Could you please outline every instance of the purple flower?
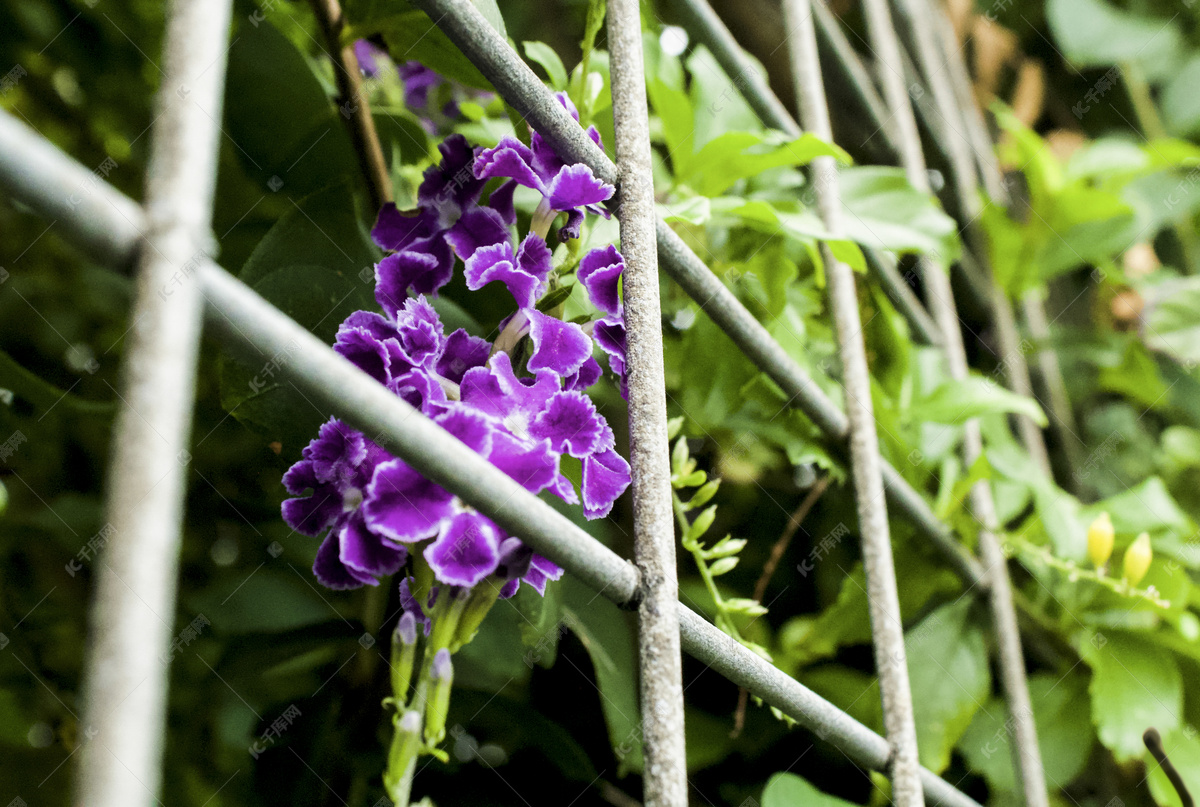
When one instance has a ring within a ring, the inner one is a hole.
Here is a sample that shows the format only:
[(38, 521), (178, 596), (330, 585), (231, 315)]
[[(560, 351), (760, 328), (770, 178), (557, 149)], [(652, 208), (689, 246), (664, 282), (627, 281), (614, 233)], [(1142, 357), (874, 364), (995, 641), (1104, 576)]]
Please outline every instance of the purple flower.
[(442, 75), (418, 62), (410, 60), (398, 65), (397, 68), (404, 85), (405, 99), (405, 104), (410, 110), (421, 112), (427, 109), (429, 101), (429, 92), (447, 81)]
[(315, 556), (314, 573), (322, 584), (333, 589), (353, 588), (365, 584), (376, 585), (379, 577), (396, 573), (406, 560), (406, 550), (387, 541), (369, 525), (363, 511), (364, 491), (376, 467), (387, 458), (387, 453), (336, 419), (322, 425), (318, 436), (302, 451), (302, 459), (285, 474), (283, 481), (287, 491), (297, 497), (286, 500), (282, 506), (283, 519), (295, 531), (313, 537), (328, 533)]
[(581, 260), (577, 273), (578, 281), (584, 286), (593, 305), (607, 314), (619, 317), (623, 315), (623, 307), (618, 290), (624, 267), (623, 258), (613, 245), (593, 250)]
[(354, 42), (353, 47), (361, 72), (369, 78), (375, 77), (379, 71), (378, 59), (386, 55), (386, 51), (365, 39), (359, 39)]
[[(480, 151), (473, 165), (476, 178), (508, 177), (515, 183), (540, 191), (550, 210), (568, 212), (568, 223), (559, 230), (559, 239), (578, 238), (584, 210), (608, 217), (608, 213), (601, 203), (610, 199), (615, 191), (614, 187), (595, 177), (590, 168), (584, 164), (566, 165), (539, 133), (533, 132), (529, 148), (512, 136), (504, 136), (496, 147)], [(556, 96), (578, 121), (578, 114), (564, 92)], [(595, 127), (589, 127), (588, 134), (600, 146), (600, 139)]]
[(500, 281), (505, 284), (521, 309), (532, 309), (545, 291), (548, 277), (552, 267), (550, 249), (539, 235), (530, 233), (521, 243), (515, 255), (508, 239), (480, 248), (465, 262), (465, 274), (467, 288), (477, 290), (493, 281)]

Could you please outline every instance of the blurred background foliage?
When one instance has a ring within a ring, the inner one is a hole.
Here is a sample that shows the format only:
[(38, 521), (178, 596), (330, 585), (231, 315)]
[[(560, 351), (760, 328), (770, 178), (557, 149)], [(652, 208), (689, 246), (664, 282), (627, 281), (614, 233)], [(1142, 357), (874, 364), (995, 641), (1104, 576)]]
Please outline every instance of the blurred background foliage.
[[(1078, 431), (1051, 437), (1058, 484), (1040, 476), (1007, 427), (1013, 402), (976, 385), (952, 386), (932, 349), (915, 344), (884, 293), (865, 278), (861, 299), (884, 452), (971, 544), (976, 530), (961, 504), (970, 481), (985, 475), (995, 484), (1025, 623), (1034, 706), (1054, 805), (1178, 804), (1160, 771), (1145, 765), (1140, 732), (1155, 724), (1186, 779), (1200, 788), (1200, 595), (1192, 584), (1200, 564), (1200, 304), (1200, 247), (1195, 240), (1200, 122), (1200, 14), (1195, 3), (1088, 0), (954, 0), (951, 15), (968, 51), (978, 98), (996, 107), (1001, 158), (1017, 200), (1009, 212), (990, 207), (983, 218), (997, 278), (1013, 297), (1032, 290), (1049, 300), (1054, 349), (1062, 362)], [(252, 386), (261, 368), (239, 366), (206, 342), (199, 373), (177, 627), (209, 621), (172, 660), (164, 805), (375, 805), (388, 727), (380, 707), (396, 593), (321, 591), (309, 573), (315, 542), (289, 533), (279, 518), (282, 473), (325, 417), (280, 378)], [(89, 739), (77, 721), (91, 571), (105, 538), (102, 491), (132, 285), (66, 245), (56, 224), (4, 201), (0, 216), (0, 442), (22, 435), (0, 468), (0, 803), (68, 804), (76, 748)], [(872, 728), (881, 727), (861, 569), (845, 466), (815, 430), (676, 287), (663, 284), (670, 414), (680, 418), (685, 458), (721, 484), (711, 534), (748, 539), (718, 582), (727, 597), (760, 597), (769, 614), (736, 617), (734, 628), (783, 668)], [(336, 103), (332, 70), (306, 3), (236, 1), (214, 225), (221, 263), (327, 340), (348, 311), (373, 306), (368, 269), (380, 256), (365, 234), (374, 219)], [(640, 762), (632, 618), (567, 578), (541, 600), (521, 597), (496, 609), (456, 671), (449, 763), (423, 768), (416, 788), (442, 804), (635, 804)], [(765, 132), (706, 49), (689, 42), (668, 2), (647, 4), (647, 61), (661, 211), (836, 400), (840, 394), (814, 238), (822, 229), (804, 199), (799, 145)], [(158, 70), (163, 6), (148, 0), (1, 0), (0, 104), (130, 196), (140, 198)], [(1017, 803), (986, 610), (902, 520), (893, 529), (923, 762), (989, 805)], [(686, 660), (689, 764), (694, 804), (886, 803), (887, 780), (860, 772), (837, 750), (750, 703), (742, 716), (735, 686)], [(833, 94), (837, 141), (857, 162), (843, 183), (859, 241), (903, 252), (959, 250), (949, 188), (939, 205), (910, 189), (896, 170), (869, 167), (888, 147)], [(565, 89), (612, 143), (603, 27), (584, 74), (588, 2), (501, 3), (506, 33), (557, 89)], [(438, 142), (388, 70), (369, 89), (400, 202), (409, 202)], [(347, 2), (353, 32), (387, 45), (396, 60), (422, 58), (470, 86), (479, 80), (403, 2)], [(1143, 584), (1169, 605), (1098, 580), (1086, 562), (1087, 526), (1104, 510), (1116, 526), (1113, 574), (1137, 533), (1150, 533), (1156, 557)], [(779, 8), (768, 0), (714, 3), (790, 104)], [(461, 118), (437, 123), (488, 145), (519, 122), (493, 95), (460, 95)], [(438, 304), (444, 320), (486, 336), (506, 313), (502, 293), (467, 295), (460, 279)], [(988, 313), (963, 290), (962, 315), (977, 379), (1004, 377)], [(954, 450), (964, 412), (984, 416), (988, 461), (962, 469)], [(718, 610), (687, 552), (679, 553), (684, 599), (714, 617)], [(628, 503), (588, 530), (624, 554), (630, 551)], [(798, 505), (821, 487), (773, 576), (762, 572)], [(832, 4), (864, 53), (865, 33), (857, 3)], [(613, 388), (598, 395), (618, 431), (625, 413)], [(293, 705), (301, 716), (278, 737), (263, 734)], [(616, 238), (610, 222), (585, 233), (585, 244)], [(947, 170), (932, 132), (925, 132), (933, 170)]]

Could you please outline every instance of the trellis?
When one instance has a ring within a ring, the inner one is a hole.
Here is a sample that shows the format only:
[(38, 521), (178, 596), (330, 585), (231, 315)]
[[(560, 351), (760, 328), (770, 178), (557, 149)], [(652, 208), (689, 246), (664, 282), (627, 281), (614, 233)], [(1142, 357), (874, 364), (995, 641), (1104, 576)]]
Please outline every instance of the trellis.
[[(625, 257), (636, 566), (621, 558), (337, 354), (214, 262), (209, 242), (230, 1), (173, 0), (170, 7), (144, 207), (102, 182), (82, 197), (68, 194), (94, 175), (6, 112), (0, 114), (0, 188), (62, 226), (60, 231), (105, 265), (136, 270), (137, 287), (114, 448), (108, 518), (116, 530), (100, 566), (85, 682), (84, 726), (104, 733), (83, 749), (77, 803), (97, 807), (147, 803), (157, 797), (166, 697), (163, 657), (169, 646), (175, 591), (190, 416), (201, 320), (227, 349), (253, 362), (282, 355), (282, 373), (315, 403), (370, 434), (386, 448), (618, 604), (638, 607), (646, 804), (686, 805), (680, 648), (783, 712), (867, 768), (889, 772), (897, 804), (979, 807), (958, 789), (919, 765), (884, 497), (939, 550), (972, 591), (989, 594), (1014, 734), (1014, 758), (1029, 806), (1047, 804), (1007, 568), (996, 538), (990, 489), (982, 481), (971, 491), (984, 563), (961, 546), (919, 493), (879, 456), (853, 273), (823, 247), (848, 409), (843, 413), (661, 218), (655, 219), (638, 0), (608, 0), (617, 163), (608, 159), (469, 0), (415, 0), (515, 109), (570, 162), (586, 162), (597, 176), (619, 186), (617, 212)], [(671, 514), (657, 270), (659, 265), (850, 459), (856, 494), (887, 740), (754, 654), (677, 601)], [(918, 188), (929, 190), (907, 82), (916, 71), (895, 34), (886, 0), (864, 0), (886, 103), (877, 96), (869, 73), (821, 0), (783, 0), (787, 44), (804, 121), (817, 135), (832, 139), (818, 54), (817, 28), (865, 108), (881, 126), (890, 115), (899, 122), (899, 137), (885, 136)], [(960, 205), (972, 214), (980, 175), (994, 198), (1003, 193), (979, 112), (971, 102), (965, 69), (942, 12), (925, 0), (898, 0), (896, 9), (907, 21), (934, 105), (917, 107), (949, 155)], [(907, 287), (890, 255), (868, 252), (870, 268), (921, 340), (945, 348), (953, 377), (968, 370), (946, 267), (925, 262), (928, 310)], [(695, 36), (706, 43), (766, 124), (795, 135), (802, 131), (704, 0), (678, 0)], [(826, 157), (812, 165), (819, 211), (832, 235), (841, 231), (835, 165)], [(971, 282), (993, 306), (1002, 342), (1015, 345), (1015, 317), (1008, 299), (992, 285), (976, 254)], [(1021, 423), (1021, 437), (1046, 469), (1040, 431)], [(969, 462), (980, 450), (978, 425), (968, 422), (964, 453)], [(1019, 392), (1029, 390), (1028, 369), (1019, 361), (1011, 382)], [(1045, 322), (1036, 299), (1022, 301), (1031, 325)]]

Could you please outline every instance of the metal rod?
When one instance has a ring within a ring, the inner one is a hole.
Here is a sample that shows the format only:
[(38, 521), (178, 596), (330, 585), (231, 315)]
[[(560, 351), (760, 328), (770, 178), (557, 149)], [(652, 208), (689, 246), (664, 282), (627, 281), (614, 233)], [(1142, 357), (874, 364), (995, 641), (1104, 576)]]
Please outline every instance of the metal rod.
[[(987, 480), (979, 480), (970, 492), (971, 511), (981, 527), (978, 541), (981, 556), (991, 581), (989, 598), (997, 639), (1001, 676), (1014, 728), (1015, 740), (1012, 746), (1017, 777), (1021, 780), (1027, 807), (1048, 807), (1048, 797), (1026, 676), (1023, 656), (1006, 559), (995, 533), (997, 520), (991, 487)], [(928, 178), (916, 123), (903, 78), (898, 39), (893, 26), (887, 0), (863, 0), (872, 46), (879, 60), (884, 92), (901, 140), (903, 163), (911, 185), (929, 193)], [(955, 304), (947, 270), (925, 256), (920, 262), (928, 298), (928, 305), (945, 338), (944, 344), (951, 378), (965, 380), (969, 371)], [(977, 418), (964, 423), (963, 460), (970, 467), (982, 453), (983, 443)], [(922, 33), (920, 50), (934, 49), (928, 41), (931, 30), (918, 23), (916, 30)], [(909, 12), (916, 21), (921, 15)]]
[[(615, 603), (625, 606), (635, 602), (640, 589), (638, 570), (461, 443), (210, 260), (202, 260), (195, 274), (203, 291), (206, 321), (225, 348), (254, 362), (264, 354), (291, 356), (281, 369), (287, 380), (324, 408), (364, 431), (426, 476), (456, 494)], [(830, 741), (857, 763), (876, 770), (886, 769), (888, 744), (883, 739), (683, 606), (679, 604), (681, 644), (691, 655)], [(28, 153), (12, 150), (7, 135), (24, 126), (0, 112), (0, 187), (37, 211), (51, 209), (62, 189), (45, 183), (22, 182), (20, 176), (59, 176), (86, 171), (54, 146)], [(136, 231), (141, 210), (109, 184), (101, 182), (94, 189), (105, 203), (95, 206), (96, 220), (74, 209), (65, 212), (63, 236), (85, 247), (95, 225), (115, 227), (122, 210), (132, 212)], [(980, 807), (978, 803), (925, 769), (920, 774), (928, 798), (947, 807)], [(125, 244), (115, 243), (114, 255), (131, 262), (138, 246), (134, 235)]]
[[(675, 4), (690, 25), (689, 31), (712, 52), (718, 63), (739, 88), (743, 96), (764, 124), (796, 137), (803, 133), (801, 127), (771, 89), (751, 59), (706, 0), (675, 0)], [(916, 337), (926, 343), (936, 345), (939, 341), (936, 326), (921, 302), (898, 275), (894, 258), (875, 249), (864, 249), (870, 267), (877, 275), (880, 284), (898, 310), (908, 321)], [(850, 85), (861, 89), (863, 105), (882, 119), (882, 102), (874, 91), (865, 68), (844, 36), (832, 15), (818, 0), (816, 16), (824, 37), (846, 74)], [(888, 130), (879, 127), (889, 152), (895, 152)]]
[[(611, 183), (616, 181), (616, 168), (529, 68), (487, 22), (469, 0), (414, 0), (481, 71), (505, 100), (545, 138), (566, 161), (586, 163), (597, 176)], [(756, 366), (778, 383), (790, 400), (835, 442), (843, 445), (849, 436), (846, 416), (707, 266), (660, 217), (655, 225), (660, 266), (738, 346)], [(979, 563), (959, 545), (948, 527), (939, 521), (923, 498), (898, 472), (885, 462), (882, 468), (887, 494), (970, 584), (984, 590), (989, 584)]]
[[(923, 807), (916, 732), (891, 540), (881, 473), (881, 461), (871, 396), (871, 386), (853, 271), (849, 266), (835, 259), (826, 242), (820, 245), (828, 279), (829, 303), (837, 334), (850, 432), (850, 452), (866, 579), (873, 646), (883, 705), (883, 720), (890, 749), (889, 762), (893, 801), (900, 807)], [(818, 57), (812, 10), (808, 0), (783, 0), (783, 12), (791, 69), (802, 117), (809, 130), (828, 141), (833, 139)], [(832, 157), (818, 157), (811, 163), (811, 177), (816, 190), (819, 212), (830, 234), (838, 238), (844, 230), (836, 162)]]
[[(90, 642), (85, 661), (81, 736), (92, 738), (83, 743), (75, 802), (93, 807), (122, 807), (155, 802), (160, 789), (171, 640), (176, 609), (176, 587), (196, 369), (202, 320), (202, 292), (186, 268), (211, 250), (211, 225), (231, 3), (227, 0), (172, 0), (168, 10), (161, 85), (158, 92), (146, 183), (144, 240), (138, 254), (132, 324), (124, 355), (121, 404), (114, 429), (107, 512), (111, 536), (96, 572), (95, 602), (90, 614)], [(129, 239), (129, 250), (137, 249), (138, 224), (117, 212), (126, 204), (106, 205), (92, 199), (88, 215), (108, 214), (107, 258), (126, 252), (116, 239)], [(83, 230), (94, 237), (97, 221), (88, 219)]]
[(677, 605), (679, 599), (666, 412), (666, 394), (655, 222), (656, 218), (639, 0), (609, 0), (607, 12), (615, 140), (618, 175), (617, 213), (625, 268), (623, 275), (624, 313), (627, 338), (628, 394), (635, 558), (643, 581), (638, 613), (640, 686), (644, 758), (644, 803), (650, 807), (686, 807), (688, 801), (681, 655)]

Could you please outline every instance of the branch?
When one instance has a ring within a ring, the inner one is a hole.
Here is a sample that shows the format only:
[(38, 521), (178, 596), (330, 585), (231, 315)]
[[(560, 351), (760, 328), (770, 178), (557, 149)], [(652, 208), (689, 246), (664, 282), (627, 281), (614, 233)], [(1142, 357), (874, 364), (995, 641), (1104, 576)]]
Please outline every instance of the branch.
[(1159, 732), (1152, 727), (1145, 731), (1143, 738), (1144, 743), (1161, 767), (1180, 797), (1182, 807), (1194, 807), (1194, 801), (1181, 776), (1167, 756)]
[(360, 67), (352, 45), (341, 43), (341, 35), (345, 26), (343, 12), (337, 0), (310, 0), (312, 8), (328, 44), (330, 57), (335, 63), (335, 77), (340, 97), (339, 110), (346, 122), (371, 198), (372, 209), (376, 212), (393, 199), (391, 179), (371, 113), (369, 102), (363, 90)]

